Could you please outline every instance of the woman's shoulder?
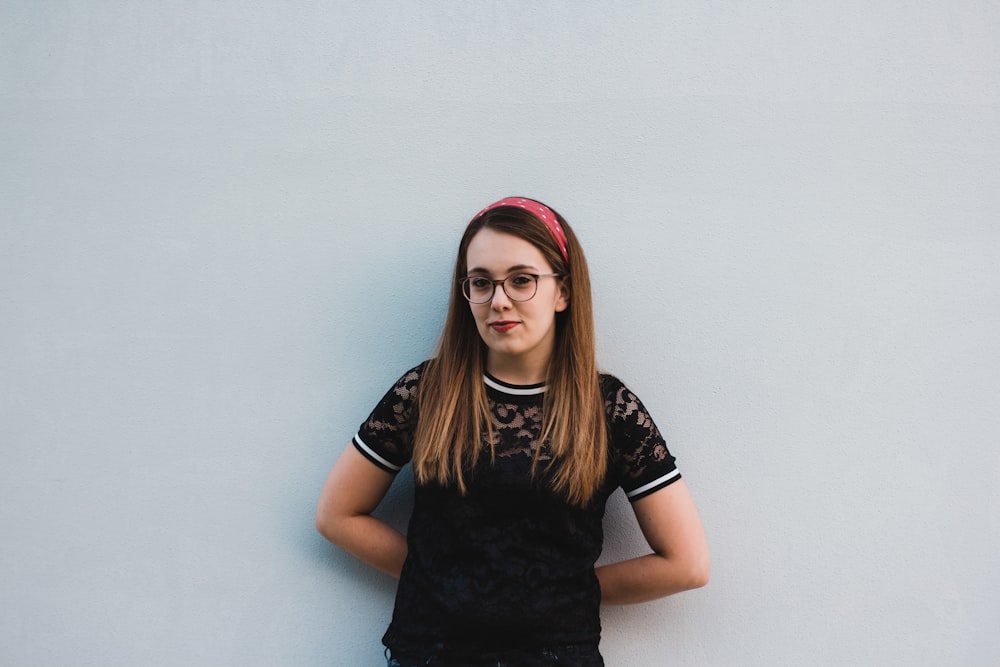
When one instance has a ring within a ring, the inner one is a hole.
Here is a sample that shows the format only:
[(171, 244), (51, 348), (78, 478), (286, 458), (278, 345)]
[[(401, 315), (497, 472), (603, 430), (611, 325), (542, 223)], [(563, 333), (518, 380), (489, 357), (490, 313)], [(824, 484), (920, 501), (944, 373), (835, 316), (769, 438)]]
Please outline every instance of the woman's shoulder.
[(415, 398), (423, 375), (429, 360), (426, 360), (402, 373), (389, 389), (383, 400), (401, 401), (409, 401)]
[(419, 381), (420, 377), (422, 377), (432, 360), (430, 359), (426, 359), (415, 366), (409, 369), (403, 374), (402, 378), (412, 381)]
[(612, 420), (631, 414), (637, 410), (644, 410), (640, 399), (620, 378), (612, 374), (602, 372), (599, 377), (601, 390), (607, 414)]
[(429, 363), (433, 360), (427, 359), (408, 370), (400, 376), (396, 384), (397, 387), (406, 387), (414, 389), (419, 385), (421, 379), (424, 375)]
[(599, 372), (599, 379), (602, 391), (606, 391), (610, 388), (617, 388), (625, 384), (616, 376), (610, 373), (604, 372)]
[(627, 387), (621, 379), (611, 373), (601, 372), (599, 375), (599, 379), (602, 395), (607, 403), (608, 399), (613, 399), (623, 391), (629, 391)]

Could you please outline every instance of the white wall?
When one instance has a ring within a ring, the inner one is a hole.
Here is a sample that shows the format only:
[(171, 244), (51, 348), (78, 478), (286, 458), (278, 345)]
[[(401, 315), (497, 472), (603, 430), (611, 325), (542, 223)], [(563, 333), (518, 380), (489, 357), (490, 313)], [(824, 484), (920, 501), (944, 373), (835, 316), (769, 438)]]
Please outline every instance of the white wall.
[[(580, 233), (595, 275), (601, 362), (634, 386), (663, 426), (700, 506), (714, 552), (713, 582), (705, 589), (651, 604), (605, 610), (603, 649), (610, 665), (993, 665), (1000, 661), (1000, 380), (1000, 10), (991, 2), (420, 2), (21, 2), (0, 6), (0, 665), (378, 665), (393, 583), (336, 551), (312, 531), (313, 504), (329, 466), (382, 392), (402, 371), (431, 353), (441, 323), (449, 268), (463, 224), (481, 205), (512, 192), (538, 197), (562, 211)], [(619, 497), (609, 510), (607, 557), (631, 554), (642, 544)], [(404, 522), (410, 481), (403, 479), (384, 509), (391, 521)]]

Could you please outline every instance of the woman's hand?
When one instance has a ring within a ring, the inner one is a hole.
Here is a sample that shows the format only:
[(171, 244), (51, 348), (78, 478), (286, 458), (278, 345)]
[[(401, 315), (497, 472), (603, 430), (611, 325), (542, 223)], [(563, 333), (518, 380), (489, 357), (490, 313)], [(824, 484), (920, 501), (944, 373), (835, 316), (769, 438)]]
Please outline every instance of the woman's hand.
[(395, 529), (371, 515), (386, 493), (394, 478), (391, 474), (379, 468), (358, 452), (350, 442), (333, 467), (322, 489), (315, 519), (317, 530), (330, 541), (370, 565), (398, 579), (407, 553), (406, 538)]
[(710, 567), (709, 554), (704, 532), (695, 504), (683, 479), (632, 503), (633, 510), (645, 538), (654, 553), (645, 556), (595, 568), (601, 588), (602, 604), (623, 604), (643, 602), (703, 586), (708, 582)]

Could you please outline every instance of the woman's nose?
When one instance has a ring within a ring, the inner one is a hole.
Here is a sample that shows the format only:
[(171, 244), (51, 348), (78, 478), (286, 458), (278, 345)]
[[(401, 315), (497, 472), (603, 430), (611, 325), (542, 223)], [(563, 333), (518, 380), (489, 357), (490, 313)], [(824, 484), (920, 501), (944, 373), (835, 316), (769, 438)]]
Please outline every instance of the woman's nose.
[(491, 301), (491, 307), (496, 310), (502, 310), (511, 307), (511, 301), (504, 289), (502, 284), (496, 284), (495, 287), (493, 297)]

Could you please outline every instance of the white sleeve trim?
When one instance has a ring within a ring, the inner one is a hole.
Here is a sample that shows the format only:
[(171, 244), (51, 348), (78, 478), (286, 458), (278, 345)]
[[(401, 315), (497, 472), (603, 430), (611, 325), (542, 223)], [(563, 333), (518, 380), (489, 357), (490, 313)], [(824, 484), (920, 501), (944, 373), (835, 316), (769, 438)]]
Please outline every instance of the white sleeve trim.
[(675, 469), (667, 474), (633, 490), (626, 494), (627, 498), (632, 498), (658, 486), (662, 485), (672, 479), (680, 475), (680, 469)]
[(384, 458), (377, 453), (363, 441), (359, 432), (354, 438), (357, 445), (370, 457), (392, 471), (399, 472), (402, 468), (394, 464)]

